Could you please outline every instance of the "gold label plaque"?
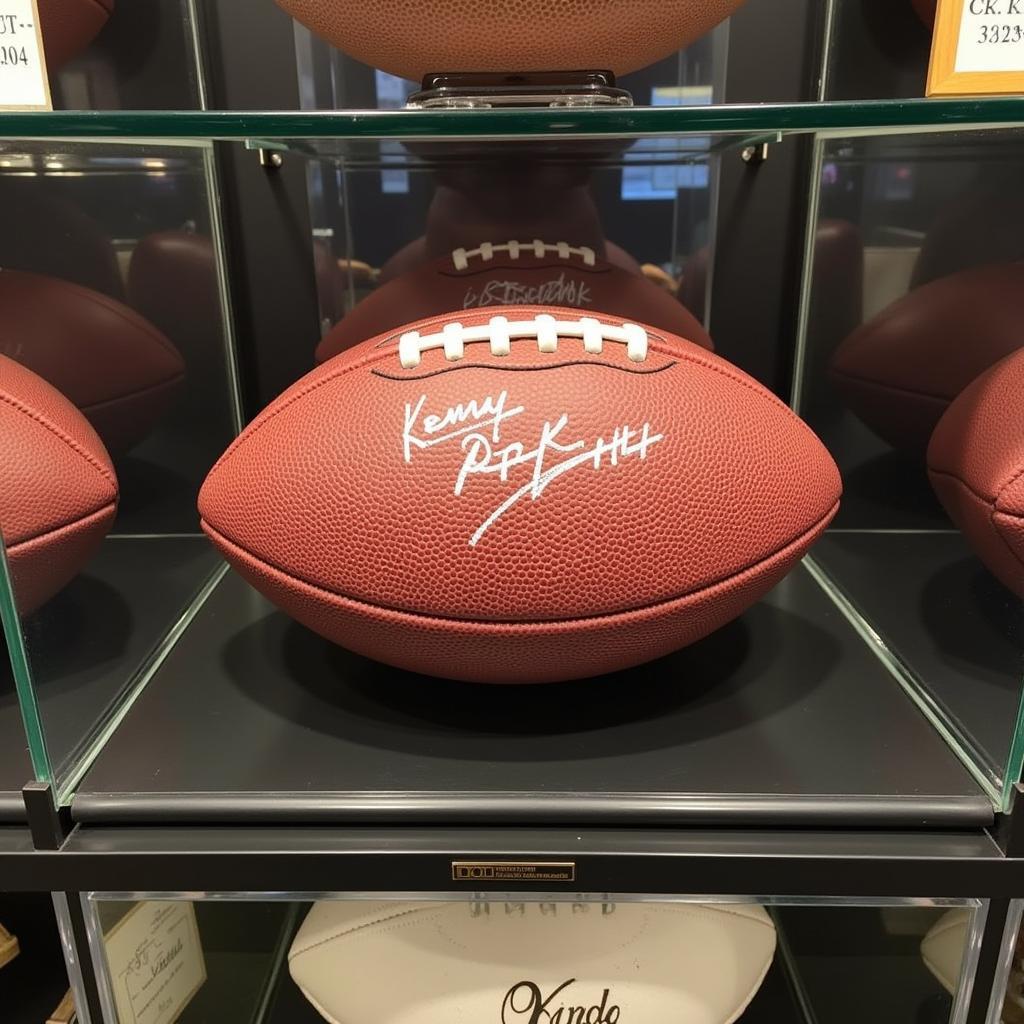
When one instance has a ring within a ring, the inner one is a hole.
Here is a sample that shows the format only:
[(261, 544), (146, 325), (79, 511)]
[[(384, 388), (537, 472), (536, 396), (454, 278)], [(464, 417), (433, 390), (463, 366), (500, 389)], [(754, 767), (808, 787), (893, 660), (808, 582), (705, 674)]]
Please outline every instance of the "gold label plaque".
[(452, 878), (455, 881), (470, 882), (575, 882), (575, 862), (571, 861), (451, 861)]

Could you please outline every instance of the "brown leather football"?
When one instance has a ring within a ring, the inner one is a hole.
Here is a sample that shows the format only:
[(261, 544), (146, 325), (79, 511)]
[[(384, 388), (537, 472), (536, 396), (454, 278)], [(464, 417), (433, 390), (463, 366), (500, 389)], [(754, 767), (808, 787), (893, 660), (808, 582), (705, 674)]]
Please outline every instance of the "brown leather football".
[(467, 310), (412, 323), (354, 346), (295, 383), (257, 417), (211, 470), (198, 497), (203, 529), (241, 575), (296, 619), (333, 641), (380, 661), (432, 675), (482, 682), (536, 682), (592, 676), (656, 658), (707, 635), (754, 603), (794, 566), (835, 515), (842, 483), (826, 448), (786, 405), (735, 366), (667, 330), (602, 313), (554, 307), (507, 306)]
[(950, 516), (990, 571), (1015, 593), (1024, 597), (1024, 348), (996, 364), (966, 388), (948, 408), (935, 430), (927, 451), (929, 477), (935, 491)]
[(981, 373), (1024, 343), (1021, 324), (1024, 307), (1024, 262), (974, 268), (941, 278), (906, 294), (848, 336), (836, 349), (830, 365), (830, 379), (847, 406), (870, 428), (893, 447), (915, 455), (923, 454), (936, 424), (952, 400)]
[(417, 82), (430, 72), (506, 71), (511, 72), (605, 69), (621, 74), (645, 67), (688, 45), (733, 13), (743, 0), (630, 0), (626, 6), (621, 0), (381, 0), (376, 4), (358, 0), (276, 0), (283, 9), (333, 45), (369, 65)]
[(131, 308), (107, 296), (60, 279), (14, 270), (0, 270), (0, 353), (8, 355), (49, 381), (82, 411), (108, 447), (117, 453), (128, 449), (144, 437), (171, 406), (184, 379), (185, 369), (180, 353), (162, 333)]
[(89, 559), (114, 521), (119, 491), (110, 459), (99, 438), (77, 408), (45, 381), (11, 359), (0, 355), (0, 524), (18, 608), (22, 615), (35, 609), (69, 581)]

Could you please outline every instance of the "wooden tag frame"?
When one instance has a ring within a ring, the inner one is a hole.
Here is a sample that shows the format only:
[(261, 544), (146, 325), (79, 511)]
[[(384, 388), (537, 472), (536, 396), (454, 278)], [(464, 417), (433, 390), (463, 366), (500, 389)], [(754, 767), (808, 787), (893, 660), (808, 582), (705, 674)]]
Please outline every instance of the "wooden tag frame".
[[(964, 6), (972, 0), (939, 0), (936, 16), (926, 90), (926, 96), (975, 96), (1024, 94), (1024, 42), (1009, 44), (1018, 47), (1021, 55), (1021, 71), (956, 71), (956, 64)], [(1012, 0), (994, 0), (1003, 11)], [(1020, 3), (1021, 13), (1024, 13), (1024, 3)]]

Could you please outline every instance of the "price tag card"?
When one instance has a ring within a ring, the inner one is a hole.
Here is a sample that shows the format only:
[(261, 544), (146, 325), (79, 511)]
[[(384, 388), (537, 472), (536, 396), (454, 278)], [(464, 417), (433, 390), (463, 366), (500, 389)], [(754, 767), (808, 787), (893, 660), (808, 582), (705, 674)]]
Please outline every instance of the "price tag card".
[(939, 0), (936, 18), (927, 88), (927, 96), (1006, 94), (1024, 93), (1024, 0)]
[(104, 942), (119, 1024), (174, 1024), (207, 977), (193, 905), (186, 902), (144, 902), (137, 905), (106, 934)]
[(52, 110), (45, 58), (36, 0), (0, 0), (0, 110)]

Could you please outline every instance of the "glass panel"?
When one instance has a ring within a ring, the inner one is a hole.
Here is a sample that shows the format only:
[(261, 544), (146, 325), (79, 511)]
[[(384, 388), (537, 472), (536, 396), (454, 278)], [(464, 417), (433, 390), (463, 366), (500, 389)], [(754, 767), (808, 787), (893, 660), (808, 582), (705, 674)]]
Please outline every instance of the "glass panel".
[[(0, 387), (53, 425), (38, 433), (35, 419), (5, 422), (19, 456), (6, 464), (8, 494), (21, 494), (3, 527), (15, 604), (5, 586), (0, 592), (16, 685), (22, 697), (35, 772), (66, 796), (93, 750), (163, 654), (219, 564), (199, 534), (195, 498), (199, 485), (238, 427), (210, 146), (8, 143), (0, 145), (0, 208), (8, 228), (0, 238)], [(17, 715), (7, 658), (0, 667), (0, 714)]]
[(858, 100), (900, 98), (918, 98), (924, 96), (930, 50), (935, 0), (830, 0), (829, 34), (824, 53), (821, 98), (829, 100)]
[(3, 1020), (12, 1024), (48, 1021), (69, 994), (69, 977), (65, 962), (62, 938), (54, 912), (54, 904), (49, 893), (0, 893), (0, 1003), (3, 1009)]
[(899, 681), (908, 688), (1000, 805), (1021, 773), (1020, 714), (1024, 640), (1023, 573), (1017, 553), (1010, 464), (1020, 454), (1019, 390), (1001, 399), (1001, 377), (979, 381), (957, 406), (953, 401), (996, 362), (1009, 374), (1021, 342), (1019, 311), (1024, 210), (1017, 187), (1024, 157), (1020, 140), (1000, 133), (828, 140), (819, 145), (815, 233), (806, 282), (805, 338), (796, 381), (799, 411), (829, 446), (844, 475), (844, 500), (833, 529), (811, 557), (827, 589)]
[(177, 138), (240, 139), (257, 148), (262, 141), (293, 145), (301, 153), (323, 148), (343, 155), (347, 150), (317, 145), (320, 139), (492, 139), (498, 137), (545, 137), (554, 134), (564, 138), (604, 135), (624, 138), (682, 134), (717, 135), (730, 145), (741, 144), (747, 136), (757, 139), (783, 134), (852, 129), (935, 129), (1024, 123), (1024, 97), (780, 104), (669, 106), (580, 110), (392, 110), (345, 112), (322, 111), (260, 112), (208, 111), (14, 112), (0, 114), (0, 137)]
[(202, 83), (197, 64), (193, 0), (147, 0), (143, 3), (90, 3), (71, 13), (57, 0), (43, 0), (39, 3), (44, 42), (47, 52), (52, 101), (55, 110), (186, 110), (203, 108)]
[[(466, 895), (417, 901), (324, 899), (263, 902), (255, 895), (246, 900), (130, 901), (98, 894), (85, 901), (109, 1024), (128, 1024), (132, 1006), (158, 993), (181, 1004), (181, 1021), (314, 1023), (322, 1019), (379, 1024), (415, 1024), (462, 1018), (477, 1021), (622, 1024), (632, 1021), (840, 1022), (869, 1019), (881, 1023), (964, 1021), (985, 907), (975, 902), (895, 901), (889, 905), (761, 902), (582, 895)], [(170, 962), (189, 983), (168, 981)]]
[(992, 999), (985, 1024), (1020, 1024), (1024, 1019), (1024, 946), (1021, 941), (1021, 926), (1024, 900), (1013, 900), (1010, 905), (1003, 936), (1003, 949), (993, 985)]

